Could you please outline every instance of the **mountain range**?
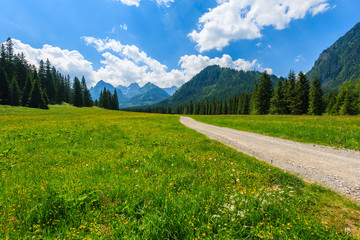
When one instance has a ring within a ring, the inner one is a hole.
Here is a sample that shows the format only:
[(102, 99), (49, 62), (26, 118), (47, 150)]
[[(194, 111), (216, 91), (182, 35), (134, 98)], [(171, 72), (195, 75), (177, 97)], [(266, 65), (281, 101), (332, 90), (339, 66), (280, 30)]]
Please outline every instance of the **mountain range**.
[(98, 100), (101, 92), (104, 88), (108, 90), (113, 93), (116, 88), (119, 101), (119, 108), (138, 106), (145, 106), (157, 103), (173, 95), (178, 88), (174, 86), (170, 88), (161, 88), (150, 82), (141, 87), (136, 83), (131, 83), (128, 87), (120, 85), (116, 87), (102, 80), (93, 87), (89, 90), (93, 100)]
[[(227, 68), (222, 68), (218, 66), (209, 66), (203, 70), (186, 83), (172, 96), (155, 105), (155, 106), (172, 107), (185, 104), (190, 100), (197, 102), (201, 102), (212, 99), (214, 97), (217, 99), (226, 99), (234, 95), (243, 92), (249, 92), (253, 90), (255, 81), (260, 81), (261, 73), (257, 71), (238, 71)], [(354, 81), (360, 78), (360, 23), (358, 23), (342, 37), (335, 42), (332, 46), (322, 52), (312, 68), (306, 75), (310, 82), (315, 74), (322, 84), (323, 90), (326, 93), (333, 91), (337, 91), (344, 82), (349, 80)], [(284, 78), (270, 75), (273, 85), (279, 80), (284, 80)]]
[(357, 80), (360, 76), (360, 23), (358, 23), (342, 37), (337, 40), (334, 44), (322, 52), (312, 68), (307, 74), (307, 76), (310, 80), (315, 74), (322, 83), (323, 88), (324, 92), (328, 92), (332, 90), (338, 90), (339, 86), (346, 81), (350, 80), (353, 81)]
[[(254, 89), (255, 81), (259, 81), (262, 73), (258, 71), (239, 71), (228, 68), (223, 68), (215, 65), (207, 67), (178, 89), (175, 87), (162, 89), (151, 83), (148, 83), (141, 88), (136, 82), (126, 87), (121, 85), (117, 87), (119, 97), (120, 107), (127, 107), (153, 105), (153, 106), (174, 107), (188, 103), (191, 100), (197, 102), (202, 102), (213, 98), (220, 99), (226, 99), (234, 95), (243, 92), (250, 92)], [(312, 68), (306, 75), (310, 81), (316, 75), (322, 84), (323, 92), (337, 91), (344, 82), (349, 80), (354, 81), (360, 77), (360, 22), (354, 26), (354, 27), (327, 49), (322, 52)], [(101, 91), (104, 87), (111, 91), (115, 89), (113, 86), (101, 80), (95, 87), (90, 89), (93, 99), (97, 99)], [(284, 78), (270, 75), (273, 85), (279, 80), (284, 80)]]

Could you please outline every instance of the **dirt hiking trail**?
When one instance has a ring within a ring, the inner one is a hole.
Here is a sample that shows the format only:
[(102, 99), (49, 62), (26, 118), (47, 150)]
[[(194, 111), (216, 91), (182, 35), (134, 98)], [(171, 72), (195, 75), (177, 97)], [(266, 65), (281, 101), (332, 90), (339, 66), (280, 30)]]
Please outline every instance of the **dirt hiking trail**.
[(211, 138), (219, 141), (246, 154), (270, 163), (280, 168), (300, 176), (311, 182), (315, 182), (328, 187), (349, 197), (360, 202), (360, 152), (346, 149), (336, 149), (329, 147), (312, 144), (301, 143), (262, 135), (254, 133), (246, 132), (202, 123), (194, 120), (188, 117), (181, 117), (180, 122), (184, 125), (199, 132)]

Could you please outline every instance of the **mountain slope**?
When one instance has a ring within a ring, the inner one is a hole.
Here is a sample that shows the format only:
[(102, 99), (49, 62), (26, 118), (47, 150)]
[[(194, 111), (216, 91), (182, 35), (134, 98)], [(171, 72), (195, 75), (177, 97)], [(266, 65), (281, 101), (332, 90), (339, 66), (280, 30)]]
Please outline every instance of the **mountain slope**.
[(345, 81), (350, 80), (354, 81), (360, 77), (360, 23), (358, 23), (348, 32), (344, 36), (339, 39), (330, 47), (322, 52), (311, 70), (306, 74), (310, 79), (316, 74), (322, 83), (324, 91), (328, 92), (332, 90), (337, 90), (340, 85)]
[(153, 104), (161, 101), (169, 97), (170, 96), (167, 92), (160, 88), (155, 86), (155, 87), (148, 90), (144, 89), (144, 93), (138, 95), (132, 98), (127, 102), (121, 105), (120, 103), (120, 107), (128, 107), (141, 106), (145, 106)]
[(123, 94), (129, 98), (131, 98), (139, 94), (138, 92), (140, 89), (140, 85), (139, 87), (138, 83), (133, 83), (131, 84), (127, 87), (121, 85), (120, 84), (117, 88), (121, 90)]
[(165, 91), (171, 96), (179, 89), (175, 86), (173, 86), (169, 88), (161, 88)]
[[(214, 97), (217, 99), (228, 99), (229, 97), (242, 92), (249, 92), (253, 90), (255, 82), (259, 80), (263, 73), (256, 71), (239, 71), (227, 68), (222, 68), (215, 65), (214, 66), (210, 66), (204, 69), (181, 87), (173, 96), (155, 105), (167, 107), (168, 106), (173, 107), (187, 103), (190, 99), (197, 102), (210, 100)], [(274, 84), (280, 79), (274, 75), (271, 75), (272, 82)]]
[(93, 100), (98, 100), (101, 92), (104, 88), (109, 90), (112, 94), (116, 88), (119, 101), (119, 106), (121, 107), (144, 106), (151, 105), (163, 100), (170, 96), (166, 91), (151, 83), (150, 82), (141, 87), (136, 83), (132, 83), (127, 87), (119, 85), (117, 88), (108, 83), (101, 80), (95, 86), (90, 88), (90, 93)]
[[(107, 83), (102, 80), (100, 80), (95, 86), (90, 88), (89, 90), (92, 98), (94, 101), (99, 99), (100, 95), (100, 92), (104, 90), (104, 88), (108, 90), (112, 93), (114, 92), (115, 88), (111, 84)], [(117, 89), (116, 88), (119, 101), (120, 102), (124, 102), (128, 101), (128, 98), (125, 97), (120, 89)]]

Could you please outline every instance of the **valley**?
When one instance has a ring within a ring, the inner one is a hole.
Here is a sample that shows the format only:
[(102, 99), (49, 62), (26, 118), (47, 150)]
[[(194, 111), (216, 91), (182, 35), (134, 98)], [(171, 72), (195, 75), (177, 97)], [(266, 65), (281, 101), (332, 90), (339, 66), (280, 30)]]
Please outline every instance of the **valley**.
[(180, 238), (184, 239), (213, 237), (220, 238), (261, 238), (346, 239), (359, 238), (359, 205), (328, 189), (302, 180), (271, 165), (240, 153), (181, 125), (177, 116), (113, 111), (96, 108), (79, 108), (63, 105), (54, 105), (48, 110), (4, 106), (0, 107), (1, 166), (0, 209), (0, 235), (10, 239), (71, 239), (128, 238), (157, 239)]

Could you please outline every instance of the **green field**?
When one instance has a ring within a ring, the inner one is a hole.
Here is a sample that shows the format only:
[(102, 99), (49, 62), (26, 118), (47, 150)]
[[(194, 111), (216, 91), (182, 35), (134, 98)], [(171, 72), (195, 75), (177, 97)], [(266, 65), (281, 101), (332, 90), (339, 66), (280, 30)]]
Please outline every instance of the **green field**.
[(239, 130), (252, 132), (303, 142), (312, 143), (340, 148), (346, 148), (360, 151), (360, 116), (312, 116), (266, 115), (243, 115), (195, 116), (191, 115), (192, 118), (199, 121), (219, 126), (231, 128)]
[(359, 238), (360, 220), (360, 206), (325, 188), (305, 183), (299, 178), (229, 148), (181, 125), (178, 117), (174, 116), (111, 111), (95, 108), (76, 108), (68, 106), (51, 106), (49, 111), (17, 107), (0, 106), (0, 239), (262, 239), (346, 239)]

